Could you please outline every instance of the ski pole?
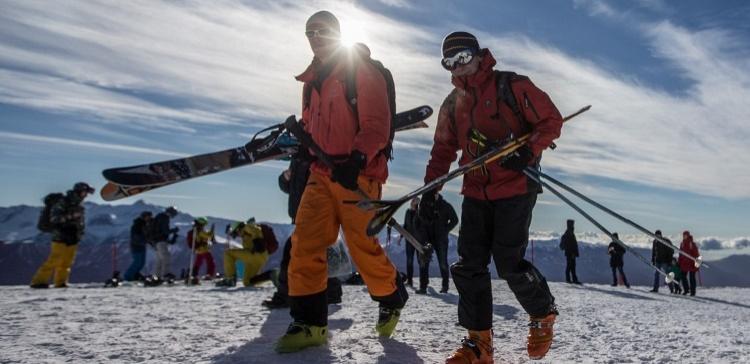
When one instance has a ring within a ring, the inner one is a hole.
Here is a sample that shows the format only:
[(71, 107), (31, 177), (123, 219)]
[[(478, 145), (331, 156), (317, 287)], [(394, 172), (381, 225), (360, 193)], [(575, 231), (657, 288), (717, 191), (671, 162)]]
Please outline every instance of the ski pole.
[(595, 219), (553, 187), (540, 178), (537, 170), (527, 167), (523, 172), (529, 177), (549, 190), (559, 198), (587, 219), (615, 242), (620, 245), (628, 251), (646, 264), (652, 267), (661, 274), (665, 276), (666, 283), (670, 283), (674, 281), (674, 274), (665, 272), (661, 269), (653, 264), (640, 254), (616, 237)]
[[(437, 178), (417, 189), (396, 200), (372, 200), (358, 204), (361, 208), (376, 209), (375, 215), (368, 224), (367, 234), (372, 236), (378, 233), (401, 206), (415, 197), (421, 195), (473, 170), (510, 154), (525, 144), (525, 143), (531, 135), (527, 134), (523, 136), (500, 145), (494, 146), (482, 155), (463, 165)], [(563, 123), (589, 110), (592, 105), (588, 105), (569, 115), (563, 119)]]
[(191, 241), (191, 252), (190, 256), (188, 274), (187, 281), (187, 285), (190, 285), (192, 282), (193, 269), (195, 252), (195, 248), (197, 236), (197, 227), (194, 225), (192, 232)]
[[(312, 139), (299, 125), (295, 115), (291, 115), (284, 123), (285, 127), (299, 140), (302, 146), (312, 149), (317, 158), (328, 168), (332, 171), (335, 166), (333, 162), (330, 158)], [(427, 247), (423, 246), (407, 231), (391, 217), (387, 220), (385, 222), (396, 230), (406, 238), (409, 243), (413, 245), (415, 249), (423, 253)], [(370, 201), (371, 199), (358, 185), (355, 193), (364, 201)]]
[(676, 250), (680, 254), (693, 261), (696, 268), (698, 268), (702, 265), (709, 269), (709, 266), (703, 263), (702, 256), (693, 257), (674, 245), (664, 238), (656, 235), (649, 230), (595, 201), (563, 183), (541, 171), (534, 170), (538, 175), (560, 187), (572, 194), (616, 218), (640, 231), (645, 234), (655, 239), (659, 242)]

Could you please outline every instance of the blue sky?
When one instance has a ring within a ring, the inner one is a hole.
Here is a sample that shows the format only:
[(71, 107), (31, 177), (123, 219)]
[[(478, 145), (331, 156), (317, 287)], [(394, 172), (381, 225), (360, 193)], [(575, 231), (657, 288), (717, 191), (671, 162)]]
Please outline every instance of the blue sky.
[[(0, 174), (0, 205), (37, 204), (46, 192), (66, 189), (80, 179), (102, 187), (102, 169), (213, 151), (244, 144), (255, 131), (299, 112), (301, 85), (292, 78), (306, 67), (312, 56), (303, 33), (305, 19), (317, 10), (328, 9), (339, 16), (345, 35), (368, 44), (375, 58), (382, 60), (394, 73), (400, 110), (427, 103), (436, 109), (450, 90), (449, 75), (439, 65), (441, 37), (454, 30), (469, 30), (499, 58), (500, 67), (530, 76), (537, 85), (548, 92), (564, 115), (590, 103), (594, 109), (565, 126), (556, 150), (545, 153), (543, 165), (547, 172), (647, 227), (675, 235), (688, 228), (697, 236), (739, 237), (748, 235), (747, 218), (750, 207), (750, 102), (750, 5), (743, 1), (448, 1), (417, 2), (387, 0), (367, 2), (191, 1), (66, 2), (0, 1)], [(252, 216), (271, 221), (286, 222), (286, 197), (277, 189), (276, 179), (286, 163), (273, 162), (206, 177), (143, 194), (141, 198), (156, 204), (173, 204), (192, 213), (237, 218)], [(385, 195), (393, 198), (421, 185), (435, 121), (429, 129), (399, 134)], [(532, 229), (561, 231), (567, 218), (579, 219), (579, 230), (595, 230), (550, 193), (544, 193), (537, 206)], [(447, 199), (459, 208), (458, 182), (445, 187)], [(610, 230), (628, 232), (632, 230), (603, 217)]]

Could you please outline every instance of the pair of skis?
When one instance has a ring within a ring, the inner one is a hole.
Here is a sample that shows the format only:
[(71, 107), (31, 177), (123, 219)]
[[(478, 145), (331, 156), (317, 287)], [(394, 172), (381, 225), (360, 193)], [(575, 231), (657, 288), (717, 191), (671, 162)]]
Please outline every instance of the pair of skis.
[[(150, 191), (159, 188), (195, 178), (239, 167), (267, 161), (287, 158), (296, 153), (299, 147), (299, 142), (285, 129), (282, 123), (262, 130), (255, 134), (251, 141), (245, 145), (221, 151), (164, 161), (139, 165), (106, 169), (101, 173), (109, 181), (101, 190), (101, 197), (106, 201), (112, 201)], [(396, 131), (401, 131), (427, 127), (425, 121), (433, 112), (431, 107), (424, 105), (395, 115), (393, 122)]]

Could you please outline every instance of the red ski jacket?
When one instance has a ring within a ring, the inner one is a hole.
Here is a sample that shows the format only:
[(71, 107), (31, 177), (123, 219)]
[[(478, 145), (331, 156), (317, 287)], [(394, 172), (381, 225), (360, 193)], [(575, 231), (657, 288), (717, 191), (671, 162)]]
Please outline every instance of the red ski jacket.
[[(383, 183), (388, 177), (387, 158), (381, 151), (387, 144), (390, 138), (391, 116), (385, 80), (380, 72), (369, 63), (351, 57), (360, 57), (356, 52), (350, 52), (343, 49), (328, 75), (324, 67), (316, 58), (302, 74), (295, 78), (305, 84), (303, 89), (312, 88), (309, 97), (303, 94), (303, 108), (302, 115), (306, 130), (323, 151), (332, 156), (347, 156), (356, 149), (367, 156), (367, 166), (360, 174)], [(354, 115), (353, 110), (346, 98), (346, 77), (349, 64), (358, 61), (356, 74), (358, 118)], [(325, 175), (330, 175), (330, 170), (320, 162), (315, 162), (311, 168)]]
[[(452, 82), (455, 87), (441, 105), (430, 160), (427, 166), (424, 182), (428, 183), (449, 171), (451, 163), (456, 160), (458, 150), (463, 151), (458, 165), (463, 165), (471, 161), (482, 152), (475, 142), (469, 140), (470, 129), (474, 128), (492, 141), (503, 141), (512, 134), (516, 137), (524, 136), (530, 128), (531, 136), (528, 143), (535, 157), (539, 158), (544, 150), (559, 136), (562, 124), (562, 117), (546, 93), (539, 89), (526, 77), (515, 77), (510, 85), (517, 104), (528, 124), (526, 125), (516, 118), (512, 110), (498, 94), (496, 79), (496, 75), (493, 71), (496, 62), (489, 50), (483, 49), (480, 53), (483, 58), (476, 73), (466, 77), (453, 77)], [(527, 177), (522, 173), (504, 169), (497, 161), (488, 165), (485, 171), (477, 170), (464, 175), (462, 194), (468, 197), (484, 200), (493, 200), (507, 198), (529, 192)]]
[[(697, 246), (694, 242), (692, 236), (688, 234), (684, 234), (683, 240), (680, 246), (680, 250), (695, 258), (696, 258), (700, 255), (699, 250)], [(680, 255), (678, 259), (678, 263), (681, 271), (686, 272), (697, 272), (699, 269), (694, 265), (694, 261), (682, 255)]]

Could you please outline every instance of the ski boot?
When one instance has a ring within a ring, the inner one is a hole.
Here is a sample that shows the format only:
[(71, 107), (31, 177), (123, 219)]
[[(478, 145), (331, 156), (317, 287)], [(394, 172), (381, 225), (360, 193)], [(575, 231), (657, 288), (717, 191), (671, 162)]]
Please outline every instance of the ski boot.
[(556, 310), (544, 316), (540, 317), (530, 317), (529, 328), (529, 332), (527, 338), (527, 350), (530, 359), (535, 360), (543, 358), (548, 351), (552, 343), (553, 337), (553, 327), (557, 314)]
[(376, 330), (381, 337), (391, 337), (398, 323), (400, 317), (400, 313), (401, 309), (396, 308), (392, 308), (380, 307), (379, 312), (378, 320), (376, 326)]
[(35, 283), (37, 284), (32, 284), (31, 283), (30, 288), (35, 289), (45, 289), (49, 288), (49, 284), (45, 283)]
[(215, 283), (216, 288), (217, 287), (235, 287), (236, 285), (236, 278), (232, 277), (227, 277)]
[(289, 326), (285, 335), (284, 335), (275, 343), (274, 350), (279, 353), (287, 353), (296, 352), (308, 347), (323, 345), (327, 343), (327, 326), (314, 326), (305, 324), (298, 322), (292, 322)]
[(167, 283), (168, 285), (172, 285), (175, 283), (175, 279), (176, 279), (175, 275), (171, 273), (167, 273), (162, 277), (163, 281)]
[(469, 329), (469, 337), (464, 337), (462, 341), (462, 346), (449, 356), (446, 360), (445, 364), (493, 364), (492, 330), (474, 331)]

